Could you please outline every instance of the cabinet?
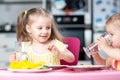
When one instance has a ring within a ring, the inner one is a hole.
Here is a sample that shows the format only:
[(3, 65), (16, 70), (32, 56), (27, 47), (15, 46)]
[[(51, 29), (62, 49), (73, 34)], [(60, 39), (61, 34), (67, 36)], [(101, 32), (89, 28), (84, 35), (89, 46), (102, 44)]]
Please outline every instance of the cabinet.
[(36, 8), (43, 7), (45, 6), (42, 4), (44, 1), (45, 0), (3, 0), (1, 1), (0, 2), (0, 11), (1, 9), (0, 13), (1, 11), (0, 16), (0, 32), (7, 32), (5, 33), (10, 32), (15, 32), (15, 28), (18, 15), (23, 11), (27, 10), (31, 8), (38, 7)]

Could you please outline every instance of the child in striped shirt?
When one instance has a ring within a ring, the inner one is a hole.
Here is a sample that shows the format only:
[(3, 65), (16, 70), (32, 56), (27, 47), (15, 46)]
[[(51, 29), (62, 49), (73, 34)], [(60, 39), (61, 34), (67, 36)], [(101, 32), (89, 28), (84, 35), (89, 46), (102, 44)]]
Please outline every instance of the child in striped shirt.
[[(61, 59), (71, 63), (72, 62), (75, 60), (74, 55), (67, 49), (67, 45), (62, 42), (62, 37), (59, 32), (58, 33), (57, 27), (54, 20), (52, 15), (46, 10), (41, 8), (33, 8), (27, 11), (22, 12), (18, 17), (17, 24), (17, 39), (18, 41), (23, 43), (22, 47), (25, 47), (23, 48), (26, 53), (27, 53), (27, 57), (28, 61), (32, 62), (33, 63), (37, 63), (41, 61), (42, 61), (46, 64), (51, 65), (60, 65), (60, 61)], [(14, 54), (10, 55), (9, 60), (12, 62), (17, 60), (17, 56), (15, 52)]]

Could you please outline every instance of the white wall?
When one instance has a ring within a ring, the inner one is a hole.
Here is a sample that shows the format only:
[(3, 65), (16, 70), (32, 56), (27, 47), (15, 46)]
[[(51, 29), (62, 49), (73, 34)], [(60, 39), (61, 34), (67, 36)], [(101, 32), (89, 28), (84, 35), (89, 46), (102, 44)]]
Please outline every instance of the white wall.
[(42, 5), (41, 4), (37, 4), (33, 3), (35, 4), (0, 4), (0, 24), (8, 23), (13, 24), (15, 24), (17, 20), (17, 16), (23, 11), (27, 10), (31, 8), (38, 7), (42, 7)]

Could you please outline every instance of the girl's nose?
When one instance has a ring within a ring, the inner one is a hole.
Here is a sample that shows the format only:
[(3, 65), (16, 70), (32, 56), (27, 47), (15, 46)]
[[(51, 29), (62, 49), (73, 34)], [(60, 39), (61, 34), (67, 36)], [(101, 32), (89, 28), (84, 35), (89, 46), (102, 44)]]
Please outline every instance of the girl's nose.
[(47, 33), (47, 30), (45, 29), (42, 30), (43, 33)]

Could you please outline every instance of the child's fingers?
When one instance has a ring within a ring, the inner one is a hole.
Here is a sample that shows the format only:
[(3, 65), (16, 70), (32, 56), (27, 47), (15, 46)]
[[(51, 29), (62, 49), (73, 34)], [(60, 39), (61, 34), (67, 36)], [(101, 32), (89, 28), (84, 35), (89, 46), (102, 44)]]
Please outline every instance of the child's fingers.
[(53, 45), (52, 45), (48, 47), (48, 51), (49, 50), (56, 55), (58, 55), (59, 52), (57, 48)]
[(10, 62), (15, 61), (16, 61), (16, 53), (13, 54), (9, 56), (9, 60)]
[(51, 46), (50, 48), (49, 46), (50, 51), (56, 51), (56, 47), (55, 46)]
[(90, 51), (94, 52), (98, 52), (98, 47), (97, 46), (95, 47)]
[(51, 51), (53, 47), (53, 45), (49, 45), (48, 47), (48, 51), (49, 49)]

